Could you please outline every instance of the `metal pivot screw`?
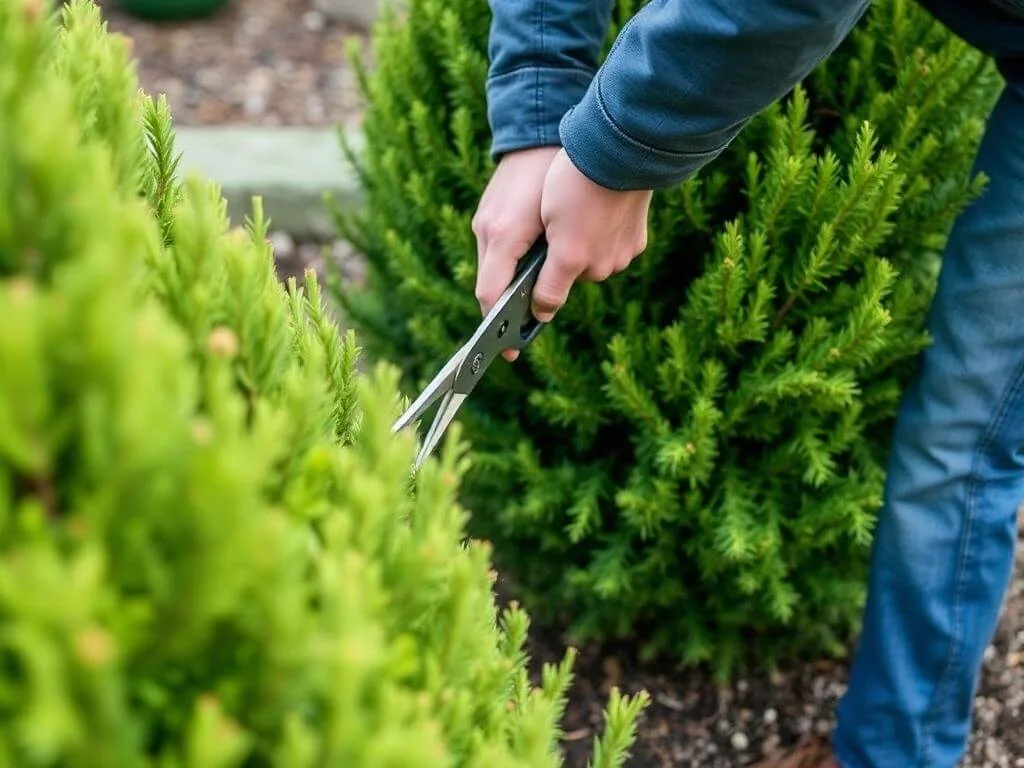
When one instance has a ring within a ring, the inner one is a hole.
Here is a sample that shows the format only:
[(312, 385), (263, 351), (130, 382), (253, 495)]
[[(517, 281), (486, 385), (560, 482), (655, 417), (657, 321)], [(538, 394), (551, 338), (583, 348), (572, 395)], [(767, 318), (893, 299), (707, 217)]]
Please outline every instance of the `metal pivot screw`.
[(471, 371), (474, 375), (479, 373), (483, 358), (483, 353), (477, 353), (474, 357), (471, 362)]

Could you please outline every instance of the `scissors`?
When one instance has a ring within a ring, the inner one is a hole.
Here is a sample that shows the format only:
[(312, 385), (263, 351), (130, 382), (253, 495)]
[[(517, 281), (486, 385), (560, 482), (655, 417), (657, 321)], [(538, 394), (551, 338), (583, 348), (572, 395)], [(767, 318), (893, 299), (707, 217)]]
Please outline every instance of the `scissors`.
[(522, 350), (534, 340), (545, 325), (531, 314), (531, 301), (534, 285), (547, 254), (547, 245), (543, 235), (531, 247), (519, 262), (516, 274), (509, 286), (487, 314), (469, 339), (447, 362), (393, 426), (392, 434), (397, 433), (418, 419), (437, 399), (441, 400), (433, 422), (421, 444), (415, 463), (417, 470), (433, 451), (458, 412), (494, 359), (505, 349)]

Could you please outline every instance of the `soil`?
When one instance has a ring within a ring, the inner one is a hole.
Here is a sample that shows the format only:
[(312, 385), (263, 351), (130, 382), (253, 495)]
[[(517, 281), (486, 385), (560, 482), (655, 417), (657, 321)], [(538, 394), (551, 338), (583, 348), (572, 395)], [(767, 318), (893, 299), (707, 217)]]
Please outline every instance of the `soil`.
[[(849, 665), (830, 661), (807, 661), (770, 674), (749, 675), (720, 690), (706, 673), (674, 670), (670, 666), (639, 663), (629, 648), (581, 648), (564, 723), (567, 768), (585, 768), (592, 753), (593, 738), (603, 730), (602, 714), (610, 687), (616, 684), (625, 694), (647, 690), (653, 699), (642, 717), (628, 768), (736, 768), (753, 765), (807, 738), (827, 737), (835, 723), (834, 707), (845, 690)], [(1022, 535), (1015, 578), (1007, 596), (997, 634), (989, 647), (977, 696), (972, 739), (961, 768), (1016, 768), (1024, 765), (1024, 730), (1021, 726), (1021, 712), (1024, 707), (1024, 539)], [(556, 634), (535, 630), (527, 644), (535, 665), (561, 660), (567, 645)]]

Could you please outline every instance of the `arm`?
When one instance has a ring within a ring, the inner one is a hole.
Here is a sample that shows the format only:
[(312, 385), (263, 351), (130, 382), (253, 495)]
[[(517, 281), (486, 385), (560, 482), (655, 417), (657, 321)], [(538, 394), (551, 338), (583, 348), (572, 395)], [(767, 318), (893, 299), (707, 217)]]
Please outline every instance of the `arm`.
[[(610, 54), (592, 78), (588, 72), (599, 49), (596, 32), (610, 7), (602, 0), (601, 13), (592, 18), (583, 13), (579, 0), (491, 0), (498, 12), (491, 41), (492, 70), (488, 91), (497, 156), (514, 149), (562, 144), (551, 158), (513, 151), (499, 166), (473, 221), (481, 260), (476, 291), (484, 308), (510, 282), (516, 261), (542, 231), (548, 238), (548, 255), (533, 291), (533, 314), (546, 322), (562, 307), (576, 279), (601, 280), (624, 270), (646, 246), (646, 225), (652, 189), (669, 187), (689, 178), (721, 153), (752, 117), (782, 96), (840, 44), (864, 12), (871, 0), (650, 0), (620, 33)], [(544, 13), (557, 6), (562, 25), (546, 26)], [(584, 76), (590, 77), (582, 96), (568, 110), (563, 108), (581, 89)], [(562, 112), (557, 139), (550, 132), (551, 120)], [(564, 27), (567, 35), (551, 35)]]
[[(492, 133), (491, 154), (497, 165), (474, 214), (472, 228), (477, 240), (478, 264), (476, 295), (485, 314), (512, 279), (516, 263), (544, 230), (541, 218), (541, 193), (551, 161), (560, 148), (559, 125), (567, 110), (582, 99), (597, 70), (602, 44), (607, 36), (614, 0), (488, 0), (492, 11), (489, 45), (489, 71), (486, 85), (488, 117)], [(508, 352), (505, 356), (512, 360), (516, 353)]]
[(614, 0), (489, 0), (492, 16), (489, 43), (489, 70), (487, 84), (488, 116), (493, 136), (492, 154), (496, 160), (510, 151), (559, 144), (559, 123), (570, 107), (582, 99), (596, 72), (602, 44), (608, 32)]
[(870, 0), (652, 0), (629, 21), (580, 102), (569, 110), (560, 124), (560, 141), (575, 166), (591, 180), (609, 189), (651, 189), (671, 186), (687, 178), (720, 154), (751, 118), (786, 93), (839, 45), (866, 9)]

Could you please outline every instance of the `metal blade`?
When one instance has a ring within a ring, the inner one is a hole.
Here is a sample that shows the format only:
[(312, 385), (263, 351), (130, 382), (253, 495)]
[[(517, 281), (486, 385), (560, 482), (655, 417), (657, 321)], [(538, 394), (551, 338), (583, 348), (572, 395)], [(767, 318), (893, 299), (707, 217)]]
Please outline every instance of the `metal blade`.
[(418, 455), (415, 462), (415, 468), (419, 469), (425, 460), (434, 450), (452, 422), (459, 409), (465, 401), (468, 396), (448, 391), (441, 404), (429, 431), (423, 441)]
[(464, 361), (457, 371), (453, 386), (456, 393), (470, 394), (491, 364), (505, 349), (523, 349), (535, 339), (545, 325), (534, 318), (531, 311), (532, 291), (547, 254), (546, 241), (539, 239), (520, 263), (516, 276), (463, 348)]
[(537, 240), (518, 265), (516, 275), (499, 300), (480, 324), (474, 334), (448, 361), (440, 371), (393, 425), (392, 432), (397, 433), (418, 419), (438, 398), (443, 397), (436, 416), (417, 456), (416, 467), (420, 467), (427, 456), (431, 454), (448, 428), (460, 408), (495, 358), (506, 348), (521, 349), (530, 344), (544, 326), (530, 314), (530, 303), (533, 287), (547, 254), (546, 242), (543, 237)]
[(466, 348), (464, 347), (454, 354), (434, 378), (394, 424), (391, 433), (399, 432), (421, 417), (426, 410), (439, 398), (447, 392), (451, 390)]

